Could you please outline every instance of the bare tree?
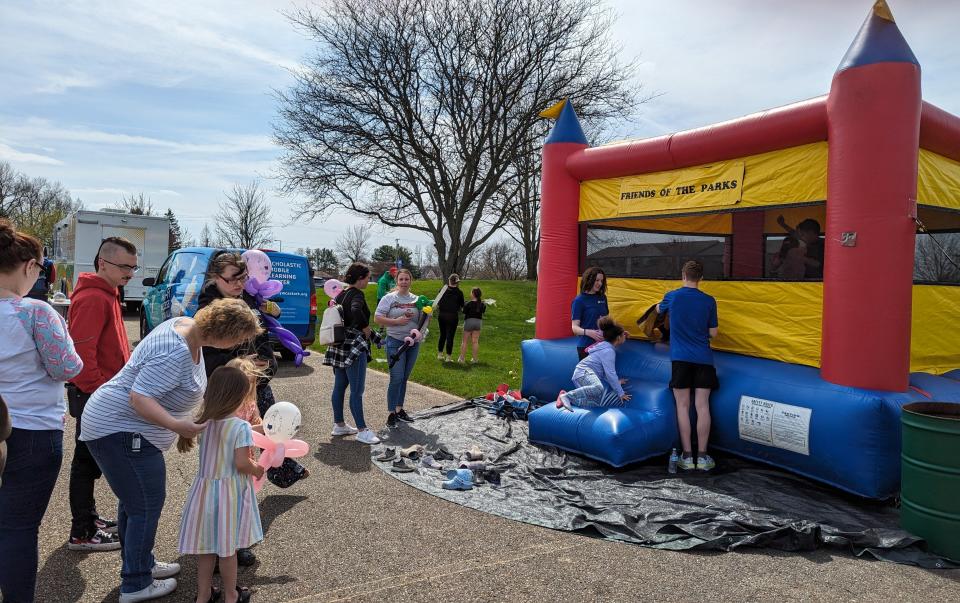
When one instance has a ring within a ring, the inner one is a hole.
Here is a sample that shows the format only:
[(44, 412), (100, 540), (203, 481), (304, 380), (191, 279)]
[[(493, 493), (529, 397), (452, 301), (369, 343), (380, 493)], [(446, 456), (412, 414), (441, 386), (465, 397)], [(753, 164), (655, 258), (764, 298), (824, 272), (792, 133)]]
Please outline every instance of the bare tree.
[(131, 214), (149, 216), (154, 215), (154, 208), (151, 199), (142, 192), (134, 194), (127, 196), (123, 196), (115, 208), (122, 209)]
[(524, 257), (520, 249), (509, 241), (501, 240), (495, 242), (491, 242), (477, 250), (475, 263), (470, 274), (472, 278), (502, 280), (518, 280), (524, 276)]
[(292, 15), (292, 20), (317, 41), (319, 49), (290, 91), (280, 93), (281, 119), (274, 136), (285, 150), (281, 172), (287, 192), (304, 191), (311, 199), (300, 207), (301, 214), (318, 216), (340, 207), (390, 226), (412, 228), (430, 234), (444, 275), (463, 271), (467, 256), (506, 224), (520, 183), (516, 162), (536, 147), (544, 126), (537, 113), (565, 96), (575, 98), (581, 117), (595, 118), (626, 113), (637, 102), (636, 86), (627, 87), (634, 68), (616, 63), (616, 47), (609, 40), (610, 15), (597, 0), (330, 0), (318, 14), (305, 9)]
[(540, 193), (541, 163), (538, 151), (528, 140), (528, 151), (518, 157), (513, 167), (516, 174), (515, 201), (510, 207), (506, 216), (509, 227), (505, 232), (520, 245), (523, 251), (527, 280), (536, 280), (540, 246), (540, 219), (541, 197)]
[(259, 182), (255, 180), (246, 185), (235, 184), (233, 190), (226, 194), (226, 199), (220, 205), (216, 218), (216, 231), (220, 244), (245, 249), (252, 249), (263, 246), (272, 240), (272, 231), (270, 225), (270, 212)]
[(220, 245), (211, 231), (208, 224), (205, 223), (199, 234), (199, 245), (203, 247), (212, 247)]
[(337, 253), (339, 257), (349, 263), (367, 261), (371, 235), (371, 229), (369, 225), (365, 224), (355, 224), (348, 228), (337, 240), (335, 244)]
[(52, 245), (53, 231), (55, 224), (70, 212), (82, 208), (82, 202), (71, 197), (70, 192), (58, 182), (51, 182), (41, 177), (31, 178), (13, 169), (9, 164), (0, 163), (0, 217), (9, 218), (19, 230), (35, 236), (48, 246)]

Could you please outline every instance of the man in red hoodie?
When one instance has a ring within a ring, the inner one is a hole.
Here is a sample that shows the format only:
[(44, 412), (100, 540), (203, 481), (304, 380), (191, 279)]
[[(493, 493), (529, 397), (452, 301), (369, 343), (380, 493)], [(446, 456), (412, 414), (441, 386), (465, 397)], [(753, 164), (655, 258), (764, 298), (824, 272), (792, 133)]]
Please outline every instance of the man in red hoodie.
[(83, 369), (68, 386), (69, 413), (77, 419), (74, 454), (71, 465), (69, 489), (72, 523), (68, 549), (102, 551), (120, 549), (120, 541), (116, 534), (116, 522), (99, 517), (94, 498), (94, 482), (103, 474), (84, 443), (79, 440), (83, 407), (94, 391), (117, 374), (130, 357), (130, 347), (121, 312), (118, 288), (128, 283), (138, 270), (135, 246), (124, 238), (112, 237), (103, 240), (94, 261), (96, 273), (81, 273), (73, 292), (68, 317), (68, 329), (77, 351), (83, 361)]

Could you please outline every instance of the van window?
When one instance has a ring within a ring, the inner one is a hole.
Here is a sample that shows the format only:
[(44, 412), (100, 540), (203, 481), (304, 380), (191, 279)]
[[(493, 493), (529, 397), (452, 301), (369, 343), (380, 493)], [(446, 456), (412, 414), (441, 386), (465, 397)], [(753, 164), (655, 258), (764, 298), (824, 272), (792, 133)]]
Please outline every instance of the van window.
[(195, 253), (186, 253), (182, 252), (174, 255), (170, 261), (163, 278), (168, 285), (173, 286), (182, 283), (189, 283), (194, 280), (198, 275), (201, 280), (206, 269), (206, 259), (203, 255)]

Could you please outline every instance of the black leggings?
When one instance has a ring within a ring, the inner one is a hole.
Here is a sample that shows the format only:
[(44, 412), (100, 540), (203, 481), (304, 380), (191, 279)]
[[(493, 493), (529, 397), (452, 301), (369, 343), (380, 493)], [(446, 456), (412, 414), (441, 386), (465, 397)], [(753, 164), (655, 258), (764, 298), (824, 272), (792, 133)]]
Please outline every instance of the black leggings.
[(438, 340), (438, 353), (442, 353), (446, 343), (446, 353), (448, 356), (452, 355), (454, 340), (459, 320), (459, 315), (438, 315), (438, 321), (440, 334)]

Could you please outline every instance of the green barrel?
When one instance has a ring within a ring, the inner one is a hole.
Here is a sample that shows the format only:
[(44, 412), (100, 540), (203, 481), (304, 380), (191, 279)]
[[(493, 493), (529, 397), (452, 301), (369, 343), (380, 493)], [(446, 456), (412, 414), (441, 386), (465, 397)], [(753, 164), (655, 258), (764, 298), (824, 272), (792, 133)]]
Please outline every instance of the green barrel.
[(902, 407), (902, 443), (901, 526), (906, 530), (925, 539), (933, 552), (960, 562), (960, 404), (952, 403), (929, 402), (907, 404)]

